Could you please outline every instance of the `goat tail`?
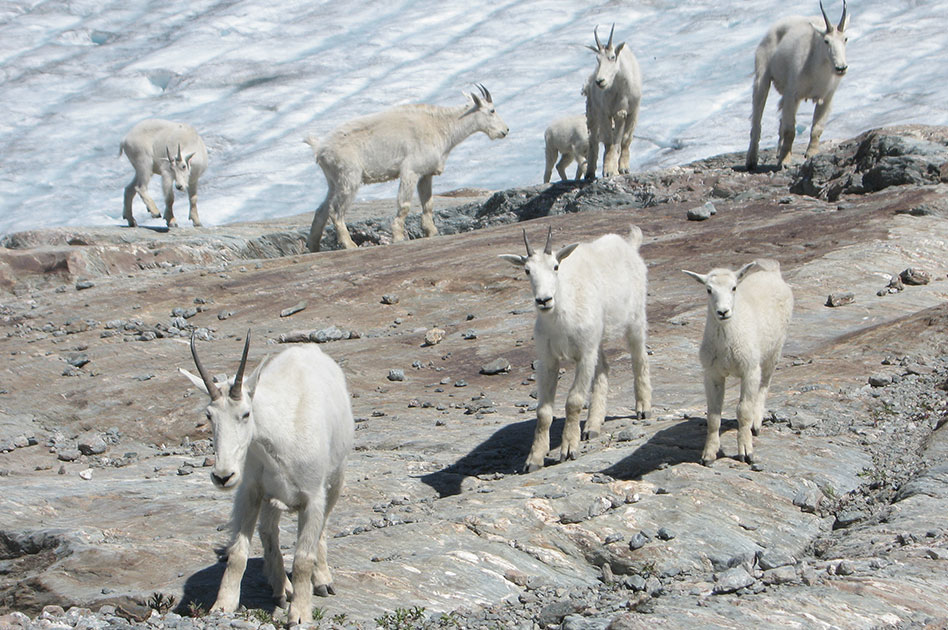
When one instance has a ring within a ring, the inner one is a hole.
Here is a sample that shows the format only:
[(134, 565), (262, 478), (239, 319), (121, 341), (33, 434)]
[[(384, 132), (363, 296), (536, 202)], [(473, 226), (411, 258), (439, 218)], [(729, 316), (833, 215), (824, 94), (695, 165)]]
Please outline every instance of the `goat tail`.
[(314, 135), (309, 135), (303, 138), (303, 142), (310, 146), (314, 154), (319, 150), (320, 144), (318, 138)]
[(635, 225), (631, 225), (628, 237), (627, 238), (627, 242), (636, 249), (639, 248), (643, 240), (643, 235), (641, 229)]

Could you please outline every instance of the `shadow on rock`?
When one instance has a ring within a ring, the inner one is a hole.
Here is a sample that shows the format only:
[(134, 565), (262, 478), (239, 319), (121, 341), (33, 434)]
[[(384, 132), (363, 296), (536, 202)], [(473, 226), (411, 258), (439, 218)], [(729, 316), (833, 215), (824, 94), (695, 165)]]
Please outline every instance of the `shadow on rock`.
[[(659, 431), (641, 446), (633, 451), (625, 458), (602, 472), (616, 479), (627, 480), (639, 480), (647, 474), (665, 467), (688, 462), (696, 463), (700, 461), (706, 434), (706, 421), (704, 417), (689, 417), (668, 428)], [(723, 432), (738, 428), (735, 420), (722, 420), (722, 442), (727, 439)]]
[[(182, 601), (174, 611), (180, 615), (189, 615), (195, 606), (208, 612), (216, 599), (226, 563), (218, 562), (189, 576), (184, 584)], [(240, 589), (240, 604), (248, 609), (262, 609), (271, 613), (276, 610), (276, 602), (264, 575), (262, 558), (250, 558), (242, 578)]]
[[(439, 493), (440, 498), (460, 494), (462, 484), (465, 478), (475, 476), (517, 474), (521, 473), (532, 442), (536, 421), (532, 419), (505, 426), (458, 460), (444, 469), (422, 476), (421, 480)], [(550, 437), (551, 444), (558, 448), (561, 438), (564, 422), (563, 418), (555, 418), (551, 426)]]

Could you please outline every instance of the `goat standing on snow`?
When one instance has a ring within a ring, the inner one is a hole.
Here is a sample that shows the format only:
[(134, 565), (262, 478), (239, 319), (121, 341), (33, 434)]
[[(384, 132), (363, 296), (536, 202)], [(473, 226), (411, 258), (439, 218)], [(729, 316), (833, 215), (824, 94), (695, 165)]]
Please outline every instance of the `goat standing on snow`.
[(208, 159), (205, 144), (195, 129), (190, 125), (158, 119), (148, 119), (137, 124), (121, 142), (119, 154), (125, 153), (135, 170), (135, 176), (125, 189), (123, 217), (131, 228), (137, 225), (132, 213), (132, 204), (135, 194), (139, 195), (153, 217), (161, 216), (157, 207), (148, 193), (148, 184), (153, 174), (161, 174), (165, 208), (164, 218), (169, 228), (177, 225), (173, 214), (174, 188), (188, 191), (190, 206), (189, 218), (194, 226), (200, 226), (197, 205), (198, 180), (207, 167)]
[(771, 260), (759, 260), (746, 265), (736, 272), (729, 269), (717, 268), (704, 275), (684, 270), (682, 271), (706, 287), (709, 296), (706, 324), (700, 351), (707, 402), (707, 436), (701, 460), (704, 465), (709, 465), (721, 454), (719, 434), (726, 376), (741, 378), (740, 398), (737, 410), (738, 430), (738, 459), (749, 463), (753, 461), (752, 435), (759, 435), (769, 386), (786, 337), (793, 306), (793, 293), (781, 276), (778, 262)]
[(614, 23), (607, 44), (603, 46), (598, 37), (597, 27), (594, 31), (596, 47), (588, 46), (597, 54), (597, 69), (588, 79), (583, 91), (586, 97), (586, 119), (589, 136), (585, 179), (595, 179), (600, 142), (604, 144), (603, 177), (629, 172), (629, 149), (636, 123), (642, 94), (642, 82), (638, 63), (633, 53), (625, 47), (625, 41), (614, 48), (612, 44), (614, 29)]
[[(288, 624), (312, 621), (311, 597), (314, 585), (320, 595), (332, 594), (331, 575), (327, 562), (326, 521), (342, 489), (345, 460), (353, 444), (354, 423), (344, 376), (337, 364), (315, 346), (291, 348), (263, 361), (244, 382), (243, 378), (250, 340), (249, 330), (241, 362), (225, 396), (200, 363), (192, 336), (191, 351), (200, 377), (180, 369), (197, 387), (211, 396), (206, 413), (212, 424), (216, 462), (210, 477), (216, 487), (227, 490), (236, 488), (232, 520), (234, 535), (214, 610), (233, 612), (239, 604), (241, 578), (245, 569), (254, 527), (259, 518), (259, 532), (264, 551), (265, 572), (280, 607), (285, 607), (288, 596), (292, 597), (288, 614)], [(279, 540), (279, 519), (284, 509), (298, 512), (298, 532), (291, 581), (287, 580)]]
[[(568, 180), (566, 169), (575, 159), (577, 165), (575, 179), (579, 179), (585, 170), (586, 156), (588, 152), (589, 138), (585, 115), (576, 115), (561, 118), (554, 121), (545, 131), (545, 160), (544, 183), (549, 183), (554, 165), (562, 180)], [(557, 163), (557, 157), (562, 156)]]
[(358, 247), (351, 238), (345, 223), (345, 214), (361, 184), (377, 183), (400, 179), (397, 197), (397, 214), (392, 224), (392, 234), (395, 241), (405, 240), (404, 223), (410, 210), (413, 189), (416, 185), (422, 208), (422, 226), (426, 236), (434, 236), (438, 232), (433, 220), (432, 177), (442, 173), (449, 153), (459, 143), (476, 132), (482, 132), (492, 139), (504, 138), (510, 130), (496, 111), (489, 91), (479, 84), (481, 96), (471, 93), (472, 104), (458, 107), (440, 107), (425, 105), (409, 105), (350, 121), (336, 130), (322, 143), (312, 136), (303, 140), (312, 147), (317, 162), (325, 174), (328, 187), (327, 196), (315, 214), (308, 239), (309, 251), (319, 251), (321, 236), (327, 220), (331, 217), (340, 243), (347, 249)]
[(822, 25), (819, 18), (793, 17), (786, 18), (773, 25), (756, 50), (753, 95), (752, 128), (746, 162), (747, 170), (755, 170), (758, 162), (758, 149), (761, 131), (761, 120), (771, 83), (782, 96), (780, 104), (780, 135), (778, 147), (777, 168), (781, 169), (788, 164), (795, 135), (795, 117), (801, 100), (811, 100), (815, 102), (810, 139), (805, 155), (808, 158), (816, 154), (834, 94), (848, 67), (846, 60), (846, 36), (844, 32), (848, 23), (846, 4), (844, 0), (842, 15), (838, 25), (834, 27), (820, 2)]
[(627, 239), (615, 234), (605, 235), (590, 243), (569, 245), (552, 254), (551, 228), (543, 252), (534, 252), (524, 234), (527, 256), (501, 255), (503, 259), (522, 268), (529, 277), (537, 311), (534, 333), (538, 358), (537, 374), (538, 396), (537, 422), (533, 444), (525, 465), (525, 472), (532, 472), (542, 467), (549, 448), (549, 435), (559, 367), (562, 360), (572, 360), (576, 362), (575, 376), (566, 401), (566, 418), (560, 450), (560, 461), (575, 458), (579, 450), (580, 434), (579, 416), (592, 387), (586, 426), (582, 436), (585, 440), (598, 436), (604, 419), (608, 387), (608, 365), (602, 343), (604, 338), (619, 335), (625, 338), (632, 356), (637, 415), (644, 418), (651, 407), (651, 390), (646, 344), (646, 266), (638, 252), (642, 239), (642, 232), (633, 225)]

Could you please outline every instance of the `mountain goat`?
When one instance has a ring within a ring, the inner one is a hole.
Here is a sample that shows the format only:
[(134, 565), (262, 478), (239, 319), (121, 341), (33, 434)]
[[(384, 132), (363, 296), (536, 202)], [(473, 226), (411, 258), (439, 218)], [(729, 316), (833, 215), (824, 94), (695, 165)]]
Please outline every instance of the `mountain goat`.
[(611, 233), (589, 243), (568, 245), (553, 254), (551, 228), (543, 252), (534, 252), (523, 232), (527, 255), (501, 255), (502, 259), (522, 268), (530, 279), (537, 314), (534, 331), (537, 355), (538, 405), (534, 440), (523, 471), (531, 472), (541, 468), (549, 448), (549, 435), (559, 367), (562, 359), (576, 362), (575, 376), (566, 401), (566, 419), (560, 450), (560, 461), (575, 458), (579, 450), (580, 434), (579, 417), (591, 387), (588, 417), (582, 437), (586, 439), (598, 436), (604, 419), (608, 387), (608, 365), (602, 343), (604, 338), (621, 335), (627, 343), (632, 357), (637, 416), (644, 418), (651, 407), (651, 390), (646, 343), (646, 298), (647, 268), (638, 251), (642, 240), (641, 230), (633, 225), (628, 238)]
[(793, 293), (781, 277), (779, 263), (766, 259), (749, 263), (736, 272), (722, 268), (713, 269), (706, 275), (684, 270), (682, 271), (705, 286), (709, 295), (706, 323), (700, 351), (707, 402), (707, 435), (701, 460), (704, 465), (709, 465), (721, 454), (719, 434), (726, 376), (741, 378), (740, 398), (737, 410), (738, 430), (738, 459), (749, 463), (753, 461), (752, 433), (756, 436), (760, 430), (769, 386), (786, 337), (793, 306)]
[[(232, 517), (233, 539), (214, 609), (232, 613), (239, 604), (241, 578), (246, 566), (254, 526), (259, 521), (259, 532), (264, 551), (265, 573), (281, 608), (290, 596), (288, 624), (312, 621), (312, 587), (321, 595), (333, 594), (331, 575), (327, 562), (326, 521), (342, 489), (345, 461), (353, 443), (354, 423), (344, 376), (338, 365), (314, 345), (290, 348), (264, 360), (243, 382), (250, 340), (249, 330), (241, 361), (226, 396), (212, 380), (199, 359), (192, 336), (191, 352), (200, 377), (181, 369), (195, 386), (211, 396), (205, 412), (212, 424), (216, 462), (210, 477), (215, 486), (225, 490), (236, 489)], [(298, 512), (298, 532), (291, 581), (287, 580), (279, 540), (279, 520), (283, 509)]]
[[(579, 179), (585, 170), (586, 158), (588, 151), (589, 138), (585, 115), (575, 115), (557, 119), (545, 130), (545, 160), (544, 183), (549, 183), (554, 165), (562, 180), (567, 180), (566, 168), (575, 160), (577, 164), (575, 179)], [(562, 156), (557, 163), (559, 155)]]
[(845, 0), (839, 24), (834, 27), (821, 3), (822, 24), (820, 18), (788, 17), (774, 24), (756, 49), (751, 136), (745, 164), (748, 170), (756, 170), (761, 129), (761, 120), (771, 83), (782, 96), (780, 104), (780, 134), (777, 153), (777, 168), (781, 169), (788, 164), (795, 135), (795, 117), (801, 100), (813, 100), (815, 104), (809, 143), (804, 156), (810, 157), (816, 154), (835, 91), (847, 70), (845, 29), (849, 18)]
[(304, 141), (311, 146), (316, 160), (324, 173), (328, 184), (327, 196), (315, 213), (308, 239), (308, 249), (314, 252), (319, 251), (321, 236), (328, 218), (332, 219), (340, 243), (347, 249), (356, 247), (345, 225), (345, 214), (361, 184), (400, 180), (397, 198), (397, 214), (392, 224), (393, 240), (405, 240), (404, 222), (410, 210), (413, 189), (416, 185), (422, 208), (422, 226), (426, 236), (437, 235), (433, 218), (432, 177), (442, 173), (449, 153), (459, 143), (476, 132), (482, 132), (492, 139), (504, 138), (510, 130), (495, 110), (491, 95), (484, 86), (478, 85), (481, 96), (471, 93), (472, 104), (456, 107), (441, 107), (425, 105), (408, 105), (353, 120), (338, 128), (323, 143), (310, 135)]
[(629, 148), (637, 121), (642, 92), (642, 82), (638, 63), (633, 53), (622, 42), (613, 48), (614, 23), (607, 44), (603, 46), (598, 37), (597, 27), (594, 31), (596, 47), (588, 46), (597, 54), (597, 69), (588, 78), (583, 91), (586, 97), (586, 121), (589, 135), (585, 179), (595, 179), (600, 142), (604, 144), (603, 177), (629, 172)]
[(190, 125), (158, 119), (147, 119), (135, 125), (124, 138), (120, 145), (119, 156), (125, 153), (135, 170), (135, 176), (125, 189), (123, 217), (131, 228), (137, 225), (132, 213), (132, 203), (136, 192), (145, 204), (152, 217), (160, 216), (158, 208), (148, 193), (148, 184), (153, 174), (161, 175), (165, 206), (164, 218), (169, 228), (177, 225), (173, 214), (174, 188), (188, 191), (190, 206), (189, 218), (195, 227), (201, 225), (197, 208), (198, 180), (207, 167), (208, 159), (206, 147), (198, 132)]

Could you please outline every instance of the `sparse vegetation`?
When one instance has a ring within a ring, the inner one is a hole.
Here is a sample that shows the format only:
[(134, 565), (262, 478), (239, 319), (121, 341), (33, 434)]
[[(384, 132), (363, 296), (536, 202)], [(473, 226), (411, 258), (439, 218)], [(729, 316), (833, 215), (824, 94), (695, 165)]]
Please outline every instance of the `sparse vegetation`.
[(187, 606), (188, 610), (188, 616), (195, 618), (202, 618), (207, 615), (208, 611), (203, 605), (198, 602), (194, 601), (190, 601)]
[(150, 608), (157, 611), (162, 614), (166, 613), (173, 608), (176, 600), (175, 596), (171, 595), (166, 595), (160, 592), (156, 592), (151, 595), (146, 604)]
[(424, 619), (425, 607), (414, 606), (408, 609), (404, 608), (397, 608), (393, 613), (386, 613), (379, 617), (375, 618), (377, 626), (386, 630), (408, 630), (422, 626), (418, 623)]

